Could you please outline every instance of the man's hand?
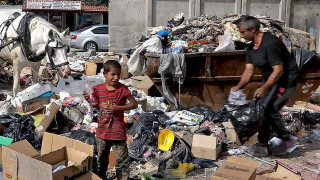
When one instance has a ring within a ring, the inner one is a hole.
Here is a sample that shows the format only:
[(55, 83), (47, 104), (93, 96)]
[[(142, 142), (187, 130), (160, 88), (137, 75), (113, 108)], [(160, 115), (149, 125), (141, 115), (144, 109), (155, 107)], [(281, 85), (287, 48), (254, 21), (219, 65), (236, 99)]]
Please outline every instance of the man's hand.
[(255, 92), (255, 96), (259, 98), (261, 98), (265, 95), (266, 91), (267, 90), (263, 87), (258, 88)]
[(238, 91), (240, 88), (238, 86), (234, 86), (236, 87), (232, 87), (230, 90), (230, 93)]

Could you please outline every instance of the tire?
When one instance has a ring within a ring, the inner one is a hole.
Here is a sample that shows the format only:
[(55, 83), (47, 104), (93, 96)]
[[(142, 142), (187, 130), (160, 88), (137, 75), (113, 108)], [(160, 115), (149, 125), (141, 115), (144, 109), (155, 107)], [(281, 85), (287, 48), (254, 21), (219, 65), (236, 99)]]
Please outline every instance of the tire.
[(89, 49), (93, 49), (98, 50), (98, 46), (95, 42), (91, 41), (87, 42), (84, 46), (84, 50), (88, 51)]

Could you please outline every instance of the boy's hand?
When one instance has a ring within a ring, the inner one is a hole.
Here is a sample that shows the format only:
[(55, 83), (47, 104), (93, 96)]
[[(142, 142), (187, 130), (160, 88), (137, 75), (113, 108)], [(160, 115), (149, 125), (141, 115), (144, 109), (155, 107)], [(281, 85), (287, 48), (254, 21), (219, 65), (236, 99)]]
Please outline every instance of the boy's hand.
[(84, 94), (85, 99), (88, 100), (89, 98), (89, 94), (88, 93), (84, 91), (83, 96)]
[(106, 108), (107, 112), (111, 114), (116, 112), (119, 111), (119, 106), (113, 103), (112, 103), (108, 105), (106, 105)]

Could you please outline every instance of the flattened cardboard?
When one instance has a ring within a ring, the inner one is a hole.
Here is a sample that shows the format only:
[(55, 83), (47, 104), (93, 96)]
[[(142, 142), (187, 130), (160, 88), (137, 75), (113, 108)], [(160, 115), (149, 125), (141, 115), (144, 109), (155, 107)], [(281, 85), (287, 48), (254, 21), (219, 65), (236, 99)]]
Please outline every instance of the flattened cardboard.
[(149, 90), (154, 84), (151, 79), (147, 76), (135, 76), (130, 78), (133, 84), (136, 88), (140, 89), (146, 93), (146, 95), (149, 95)]
[(275, 171), (276, 172), (262, 172), (257, 175), (256, 180), (301, 180), (301, 176), (294, 173), (282, 166), (278, 164), (277, 163), (277, 167)]
[(60, 106), (55, 103), (51, 103), (48, 109), (44, 112), (43, 112), (45, 115), (39, 124), (39, 125), (40, 126), (36, 127), (35, 132), (36, 132), (42, 135), (47, 129), (54, 118), (56, 114), (59, 110)]
[(239, 157), (229, 157), (216, 171), (211, 177), (211, 180), (228, 180), (232, 179), (237, 180), (255, 180), (256, 176), (256, 169), (259, 164), (258, 162)]
[(300, 101), (296, 101), (293, 106), (294, 107), (300, 107), (314, 110), (315, 111), (320, 112), (320, 106), (316, 105), (306, 102)]
[(225, 122), (221, 124), (225, 127), (225, 132), (228, 139), (235, 142), (238, 145), (242, 145), (242, 143), (241, 143), (239, 138), (236, 132), (234, 127), (230, 121), (229, 122)]
[(192, 147), (191, 151), (193, 156), (196, 157), (205, 159), (216, 160), (219, 155), (221, 151), (222, 146), (221, 144), (217, 145), (217, 138), (212, 136), (198, 135), (196, 134), (193, 136)]
[(255, 134), (247, 140), (244, 144), (245, 145), (251, 145), (255, 144), (259, 142), (258, 139), (258, 133)]

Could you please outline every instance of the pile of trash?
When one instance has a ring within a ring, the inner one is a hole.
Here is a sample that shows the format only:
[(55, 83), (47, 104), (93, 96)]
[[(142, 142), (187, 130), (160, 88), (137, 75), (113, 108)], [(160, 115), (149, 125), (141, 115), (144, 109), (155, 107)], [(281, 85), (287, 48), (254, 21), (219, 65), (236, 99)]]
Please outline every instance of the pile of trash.
[[(142, 38), (142, 43), (154, 37), (159, 31), (168, 31), (167, 41), (163, 41), (164, 50), (150, 51), (147, 48), (147, 52), (175, 52), (182, 53), (186, 52), (190, 53), (203, 52), (226, 51), (231, 51), (244, 49), (247, 47), (244, 39), (240, 38), (240, 34), (237, 28), (236, 24), (242, 15), (234, 14), (226, 15), (221, 17), (210, 15), (202, 15), (198, 17), (194, 17), (189, 19), (185, 18), (183, 13), (178, 13), (169, 21), (166, 27), (161, 26), (149, 29), (149, 36)], [(258, 18), (261, 23), (261, 32), (270, 32), (280, 38), (283, 37), (287, 39), (296, 46), (302, 48), (312, 51), (315, 51), (315, 37), (308, 33), (292, 28), (284, 27), (284, 22), (282, 21), (272, 19), (266, 16), (261, 16), (257, 15), (256, 18)], [(226, 43), (235, 45), (230, 48), (217, 48), (223, 44), (225, 46)], [(161, 46), (157, 47), (161, 49)]]
[[(263, 115), (259, 111), (259, 102), (256, 100), (248, 101), (241, 90), (228, 96), (228, 101), (222, 109), (217, 112), (207, 105), (199, 105), (178, 110), (174, 110), (166, 104), (163, 97), (152, 97), (147, 95), (151, 87), (141, 87), (138, 82), (147, 82), (146, 77), (133, 77), (120, 81), (127, 85), (140, 106), (136, 109), (125, 112), (125, 120), (127, 128), (127, 139), (130, 161), (131, 178), (151, 178), (155, 177), (168, 178), (185, 178), (190, 173), (198, 169), (209, 168), (217, 168), (216, 162), (220, 157), (246, 154), (246, 146), (255, 142), (254, 139)], [(95, 139), (98, 112), (91, 108), (83, 96), (83, 92), (104, 81), (102, 73), (92, 76), (82, 76), (79, 81), (72, 78), (60, 80), (57, 86), (36, 84), (18, 93), (16, 97), (9, 97), (1, 103), (2, 107), (15, 105), (16, 109), (6, 108), (11, 111), (2, 111), (0, 118), (0, 124), (5, 128), (1, 136), (11, 139), (11, 143), (27, 140), (35, 149), (40, 150), (42, 135), (48, 132), (62, 135), (69, 138), (78, 140), (93, 146), (93, 170), (97, 170), (96, 161), (97, 153)], [(320, 141), (319, 133), (320, 129), (319, 120), (320, 114), (314, 110), (295, 106), (284, 108), (281, 113), (286, 126), (297, 138), (293, 138), (295, 143), (307, 143), (313, 140)], [(287, 155), (299, 146), (295, 145), (289, 150), (283, 151), (281, 139), (274, 138), (269, 142), (273, 149), (274, 155)]]

